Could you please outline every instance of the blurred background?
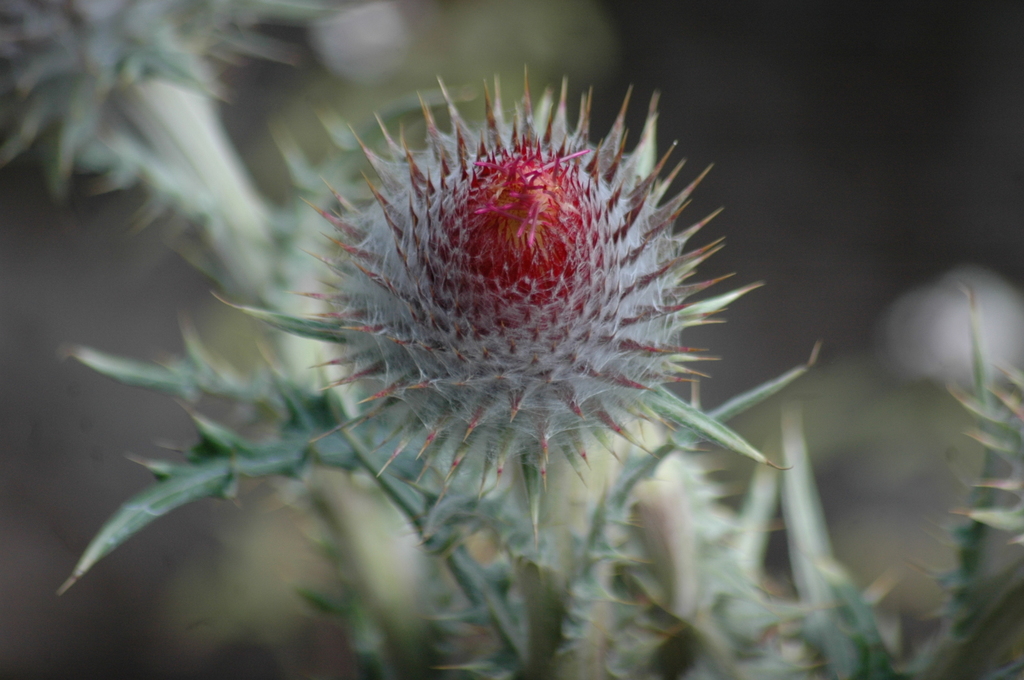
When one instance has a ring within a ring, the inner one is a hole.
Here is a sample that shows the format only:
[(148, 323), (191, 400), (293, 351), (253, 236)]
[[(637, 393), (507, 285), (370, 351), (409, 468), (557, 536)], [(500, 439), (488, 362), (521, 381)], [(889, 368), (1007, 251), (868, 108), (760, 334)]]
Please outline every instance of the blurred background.
[[(903, 623), (908, 648), (927, 634), (942, 597), (929, 576), (948, 562), (942, 534), (976, 470), (977, 453), (966, 435), (970, 422), (945, 387), (968, 379), (966, 286), (978, 294), (989, 344), (1000, 362), (1024, 364), (1024, 5), (1016, 2), (962, 3), (949, 0), (877, 3), (782, 0), (773, 3), (630, 0), (381, 0), (341, 3), (337, 14), (308, 30), (262, 27), (301, 55), (296, 66), (248, 59), (226, 69), (223, 117), (260, 190), (284, 201), (289, 181), (270, 128), (286, 129), (314, 156), (326, 137), (316, 112), (330, 110), (356, 123), (407, 93), (436, 88), (435, 75), (472, 96), (466, 113), (479, 111), (483, 80), (500, 74), (508, 102), (520, 93), (525, 64), (535, 93), (567, 76), (573, 98), (594, 87), (593, 136), (607, 130), (629, 85), (634, 87), (628, 127), (639, 132), (650, 94), (661, 91), (659, 137), (663, 146), (677, 139), (686, 182), (714, 162), (681, 223), (726, 207), (696, 240), (700, 245), (725, 234), (729, 246), (702, 268), (707, 277), (736, 272), (736, 283), (766, 282), (726, 312), (727, 324), (695, 329), (684, 341), (721, 357), (700, 387), (704, 405), (713, 405), (805, 361), (819, 338), (824, 343), (817, 369), (780, 398), (800, 401), (837, 552), (862, 586), (894, 584), (879, 606), (889, 620)], [(124, 456), (161, 457), (160, 442), (189, 443), (193, 431), (186, 413), (170, 399), (113, 383), (60, 356), (60, 347), (71, 342), (147, 360), (180, 352), (180, 319), (187, 316), (213, 346), (232, 344), (243, 323), (210, 295), (211, 285), (168, 246), (169, 224), (129, 230), (144, 193), (137, 190), (94, 195), (83, 178), (73, 182), (67, 202), (55, 203), (35, 165), (17, 161), (0, 174), (0, 678), (239, 678), (332, 677), (346, 666), (337, 631), (307, 615), (291, 588), (319, 578), (316, 558), (270, 488), (248, 489), (237, 503), (205, 501), (176, 511), (118, 549), (64, 596), (54, 595), (91, 537), (118, 505), (149, 483), (150, 474)], [(733, 425), (778, 459), (778, 398)], [(772, 549), (773, 568), (785, 588), (783, 551)]]

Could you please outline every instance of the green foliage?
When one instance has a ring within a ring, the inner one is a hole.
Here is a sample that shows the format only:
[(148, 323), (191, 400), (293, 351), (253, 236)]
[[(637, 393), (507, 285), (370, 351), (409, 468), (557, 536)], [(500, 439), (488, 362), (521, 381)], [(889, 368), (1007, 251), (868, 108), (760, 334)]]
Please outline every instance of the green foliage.
[(142, 387), (192, 401), (203, 395), (235, 400), (249, 405), (255, 413), (271, 413), (277, 424), (278, 436), (267, 441), (253, 442), (197, 413), (191, 414), (200, 440), (186, 451), (187, 464), (141, 461), (156, 477), (158, 483), (129, 500), (103, 527), (87, 548), (61, 591), (66, 590), (99, 560), (152, 521), (178, 507), (206, 497), (232, 497), (239, 477), (261, 477), (269, 475), (301, 476), (311, 461), (351, 470), (355, 465), (351, 449), (334, 441), (316, 446), (310, 440), (335, 426), (325, 395), (319, 392), (302, 392), (287, 385), (283, 380), (267, 375), (245, 382), (212, 365), (195, 336), (186, 342), (190, 351), (186, 357), (166, 366), (119, 358), (86, 348), (76, 348), (71, 355), (98, 372), (129, 385)]
[[(759, 648), (764, 629), (778, 625), (778, 605), (768, 603), (734, 558), (734, 545), (742, 534), (743, 523), (716, 508), (716, 495), (689, 453), (673, 453), (697, 444), (696, 428), (708, 428), (708, 417), (672, 396), (675, 412), (691, 417), (675, 440), (648, 454), (627, 441), (622, 470), (607, 493), (594, 500), (586, 534), (573, 536), (568, 557), (541, 514), (550, 497), (541, 491), (535, 467), (519, 468), (528, 497), (519, 500), (516, 484), (481, 496), (460, 477), (446, 485), (419, 460), (399, 457), (385, 474), (376, 474), (385, 461), (369, 444), (388, 430), (379, 422), (347, 411), (331, 392), (303, 392), (270, 375), (243, 382), (213, 366), (196, 340), (190, 339), (188, 357), (164, 366), (120, 359), (91, 350), (75, 349), (76, 358), (114, 379), (196, 401), (201, 394), (236, 400), (255, 413), (273, 413), (279, 435), (257, 443), (198, 414), (193, 415), (199, 439), (187, 452), (186, 464), (148, 463), (159, 481), (123, 506), (104, 526), (85, 553), (66, 587), (106, 554), (158, 516), (199, 498), (231, 496), (239, 476), (301, 475), (310, 463), (325, 464), (370, 475), (419, 534), (425, 551), (443, 561), (465, 601), (444, 615), (447, 622), (493, 626), (495, 650), (459, 667), (480, 677), (503, 677), (516, 667), (528, 677), (551, 677), (556, 668), (565, 677), (576, 677), (584, 668), (609, 667), (609, 677), (637, 677), (630, 669), (661, 648), (662, 664), (707, 667), (710, 678), (732, 664), (731, 644), (746, 650), (744, 667), (782, 671), (793, 667)], [(658, 581), (671, 577), (644, 567), (644, 542), (670, 540), (651, 533), (644, 538), (623, 529), (633, 524), (634, 489), (668, 461), (677, 464), (683, 487), (693, 502), (683, 510), (692, 515), (703, 547), (700, 626), (692, 623), (693, 612), (674, 611)], [(462, 544), (467, 535), (483, 530), (494, 531), (507, 557), (486, 566), (479, 564)], [(739, 403), (750, 407), (802, 374), (799, 368), (781, 379), (742, 395)], [(714, 431), (721, 440), (743, 441), (716, 421)], [(607, 638), (607, 630), (634, 631), (619, 642)], [(326, 599), (307, 592), (322, 610)], [(595, 612), (604, 610), (605, 629)]]

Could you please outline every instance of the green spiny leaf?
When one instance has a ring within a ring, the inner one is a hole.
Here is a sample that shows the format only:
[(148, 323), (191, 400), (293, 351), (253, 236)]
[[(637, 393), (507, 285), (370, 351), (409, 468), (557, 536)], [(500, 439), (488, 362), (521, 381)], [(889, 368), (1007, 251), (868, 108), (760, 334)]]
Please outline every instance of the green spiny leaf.
[(442, 531), (459, 523), (459, 516), (463, 516), (473, 512), (475, 503), (476, 497), (468, 494), (451, 493), (446, 494), (435, 503), (428, 512), (423, 522), (423, 532), (425, 536), (431, 537)]
[(173, 368), (153, 363), (136, 361), (108, 354), (84, 347), (75, 347), (69, 351), (69, 355), (96, 371), (122, 383), (169, 394), (191, 401), (197, 397), (199, 390), (187, 375)]
[(335, 343), (345, 343), (345, 332), (337, 322), (303, 318), (283, 313), (239, 305), (235, 305), (225, 301), (229, 305), (255, 318), (281, 330), (303, 337)]
[(655, 389), (659, 399), (652, 400), (651, 405), (657, 412), (677, 423), (691, 429), (702, 436), (713, 442), (764, 464), (772, 465), (765, 457), (738, 434), (712, 417), (687, 403), (663, 387)]
[[(239, 474), (249, 477), (256, 478), (272, 475), (286, 475), (296, 477), (302, 475), (312, 457), (312, 450), (308, 440), (308, 434), (296, 433), (279, 440), (254, 445), (246, 443), (233, 459), (234, 467)], [(339, 451), (330, 460), (325, 460), (322, 453), (320, 457), (321, 462), (346, 469), (354, 467), (350, 448), (346, 451)]]
[(200, 436), (200, 441), (189, 450), (189, 457), (195, 460), (207, 458), (228, 457), (249, 449), (248, 443), (231, 430), (197, 413), (192, 413), (191, 416), (194, 424)]
[(685, 316), (710, 315), (721, 311), (728, 305), (747, 293), (763, 285), (762, 283), (754, 283), (732, 291), (696, 302), (686, 307), (683, 313)]
[[(128, 501), (109, 519), (90, 543), (71, 576), (61, 588), (61, 593), (69, 587), (99, 560), (156, 518), (182, 505), (207, 497), (224, 497), (233, 494), (237, 476), (258, 477), (281, 474), (294, 476), (300, 474), (310, 460), (309, 433), (295, 433), (283, 439), (254, 445), (226, 428), (200, 416), (193, 416), (203, 440), (192, 451), (201, 447), (205, 455), (197, 456), (194, 464), (176, 465), (159, 461), (139, 461), (157, 476), (158, 482)], [(320, 454), (320, 459), (327, 464), (348, 469), (354, 467), (352, 451), (334, 448), (329, 455)]]
[(220, 496), (230, 487), (234, 474), (229, 461), (215, 460), (199, 465), (181, 466), (177, 472), (140, 493), (121, 507), (106, 523), (90, 543), (68, 580), (61, 587), (57, 593), (63, 593), (98, 561), (155, 519), (178, 507), (202, 498)]
[(724, 422), (758, 404), (779, 392), (808, 371), (815, 363), (819, 347), (817, 344), (807, 364), (796, 367), (776, 378), (766, 382), (753, 389), (734, 397), (718, 407), (710, 411), (709, 415), (716, 420)]

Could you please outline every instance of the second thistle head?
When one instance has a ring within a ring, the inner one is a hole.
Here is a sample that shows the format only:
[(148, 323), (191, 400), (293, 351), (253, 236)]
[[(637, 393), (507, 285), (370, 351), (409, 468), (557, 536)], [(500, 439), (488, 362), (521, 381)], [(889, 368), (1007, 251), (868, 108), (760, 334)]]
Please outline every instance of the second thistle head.
[(342, 254), (334, 266), (343, 278), (333, 299), (345, 352), (336, 362), (349, 370), (339, 382), (374, 381), (373, 397), (408, 413), (395, 455), (415, 440), (451, 474), (468, 453), (501, 466), (512, 456), (545, 472), (550, 451), (583, 457), (591, 433), (612, 430), (626, 436), (626, 422), (646, 416), (645, 401), (652, 388), (690, 373), (684, 362), (698, 358), (690, 348), (676, 346), (680, 329), (703, 322), (713, 308), (687, 305), (684, 299), (714, 282), (686, 283), (697, 264), (720, 247), (717, 242), (684, 254), (684, 243), (707, 219), (676, 235), (672, 227), (697, 181), (663, 202), (667, 189), (682, 165), (659, 180), (667, 155), (654, 163), (655, 101), (634, 152), (624, 153), (624, 105), (609, 134), (595, 146), (589, 139), (590, 97), (584, 94), (575, 126), (568, 123), (565, 84), (557, 101), (548, 92), (535, 109), (527, 92), (506, 122), (497, 86), (494, 98), (486, 96), (486, 123), (477, 129), (465, 123), (447, 95), (451, 131), (440, 131), (426, 106), (427, 149), (415, 152), (385, 133), (390, 159), (365, 150), (382, 183), (371, 206), (339, 216), (324, 214), (339, 229)]

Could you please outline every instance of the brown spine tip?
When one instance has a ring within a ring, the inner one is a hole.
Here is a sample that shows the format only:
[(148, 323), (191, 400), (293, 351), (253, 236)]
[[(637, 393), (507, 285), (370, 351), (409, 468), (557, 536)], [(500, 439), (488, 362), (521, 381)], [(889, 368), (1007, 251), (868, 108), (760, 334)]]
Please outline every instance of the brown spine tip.
[(580, 111), (576, 130), (576, 134), (584, 145), (589, 141), (589, 134), (591, 107), (593, 96), (593, 88), (591, 87), (586, 94), (581, 95)]
[(345, 210), (351, 211), (355, 211), (355, 206), (336, 190), (322, 177), (320, 178), (328, 188), (332, 195)]
[(425, 451), (431, 446), (445, 426), (447, 420), (443, 419), (435, 424), (428, 433), (423, 444), (416, 457), (417, 460), (422, 457)]
[[(499, 150), (503, 148), (501, 140), (500, 129), (495, 111), (494, 104), (491, 99), (490, 93), (485, 82), (484, 87), (485, 109), (487, 132), (487, 140), (491, 147)], [(482, 147), (484, 142), (481, 142)]]
[(365, 234), (349, 222), (318, 207), (304, 198), (302, 200), (315, 210), (320, 216), (329, 222), (338, 229), (354, 240), (361, 240), (365, 238)]
[(660, 99), (661, 94), (659, 90), (653, 90), (651, 98), (649, 103), (648, 112), (648, 119), (656, 117), (658, 113), (658, 106)]
[(518, 413), (524, 396), (521, 391), (515, 391), (510, 394), (510, 422), (514, 421), (515, 418)]
[(444, 83), (439, 75), (437, 80), (450, 117), (452, 126), (456, 131), (463, 127), (463, 122), (457, 108)]
[(422, 112), (427, 129), (432, 138), (438, 135), (438, 130), (431, 109), (423, 98), (421, 94), (418, 94)]
[(806, 367), (809, 368), (813, 367), (816, 363), (818, 359), (823, 342), (822, 340), (818, 340), (815, 344), (813, 348), (810, 356), (806, 364)]
[(674, 151), (678, 143), (673, 141), (648, 175), (631, 193), (630, 198), (634, 203), (642, 206), (646, 198), (650, 193), (655, 181), (662, 171), (668, 159)]
[(620, 166), (625, 149), (627, 136), (628, 131), (624, 131), (619, 140), (615, 155), (612, 159), (607, 169), (605, 170), (604, 177), (606, 181), (612, 181)]
[(456, 130), (457, 152), (461, 175), (464, 181), (468, 176), (468, 151), (466, 142), (461, 130), (461, 128)]
[(530, 91), (528, 76), (528, 67), (524, 66), (524, 76), (523, 80), (524, 84), (524, 90), (522, 103), (524, 116), (526, 120), (526, 126), (532, 129), (533, 112), (532, 101)]
[(624, 99), (619, 112), (613, 124), (613, 129), (617, 129), (620, 131), (624, 129), (625, 119), (631, 97), (633, 90), (633, 86), (631, 83), (627, 89)]
[(688, 198), (697, 186), (706, 176), (712, 168), (714, 164), (709, 164), (686, 188), (677, 195), (676, 199), (683, 198), (683, 199)]
[(385, 124), (378, 113), (374, 113), (375, 120), (376, 120), (391, 154), (393, 159), (398, 160), (402, 155), (402, 147), (397, 144), (390, 135), (390, 134)]
[[(543, 145), (548, 146), (551, 144), (553, 132), (553, 128), (556, 115), (555, 111), (549, 111), (548, 113), (543, 140)], [(550, 96), (550, 90), (545, 94), (549, 94), (545, 99), (549, 100)]]
[[(722, 212), (724, 208), (720, 207), (699, 221), (693, 224), (680, 234), (680, 238), (687, 238), (694, 234), (705, 226)], [(678, 211), (676, 214), (678, 217)]]
[(568, 77), (564, 76), (562, 80), (555, 116), (559, 125), (564, 129), (566, 123), (567, 107)]
[(466, 431), (462, 442), (465, 443), (476, 428), (486, 410), (486, 405), (481, 405), (474, 414), (467, 425)]
[(403, 381), (399, 381), (372, 395), (360, 401), (359, 403), (364, 403), (380, 399), (391, 396), (403, 389), (406, 383)]
[(420, 186), (425, 182), (425, 176), (415, 161), (411, 151), (407, 146), (404, 151), (405, 156), (409, 170), (409, 174), (412, 186), (418, 195), (421, 191)]
[(395, 449), (388, 459), (375, 476), (380, 477), (387, 468), (407, 446), (409, 442), (409, 439), (403, 439)]

